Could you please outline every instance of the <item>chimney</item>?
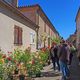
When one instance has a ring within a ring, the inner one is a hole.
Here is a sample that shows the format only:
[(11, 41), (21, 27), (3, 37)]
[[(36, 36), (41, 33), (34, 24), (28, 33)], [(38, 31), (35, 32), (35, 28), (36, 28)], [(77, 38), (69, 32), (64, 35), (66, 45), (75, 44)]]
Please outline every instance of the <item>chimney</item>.
[(18, 7), (18, 0), (12, 0), (12, 2), (13, 6)]

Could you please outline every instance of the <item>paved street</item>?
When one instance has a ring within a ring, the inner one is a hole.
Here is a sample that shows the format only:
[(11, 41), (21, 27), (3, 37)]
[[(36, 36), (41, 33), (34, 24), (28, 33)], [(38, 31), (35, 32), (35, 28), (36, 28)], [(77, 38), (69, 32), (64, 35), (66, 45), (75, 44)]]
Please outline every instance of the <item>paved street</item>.
[(42, 72), (42, 77), (34, 79), (37, 80), (44, 80), (42, 79), (47, 80), (59, 80), (61, 76), (61, 74), (57, 71), (55, 72), (52, 67), (52, 64), (44, 68), (44, 70)]
[[(52, 64), (44, 68), (44, 71), (43, 69), (42, 74), (43, 76), (39, 78), (34, 79), (36, 80), (60, 80), (61, 78), (61, 73), (57, 72), (53, 72), (55, 71), (52, 69)], [(78, 66), (78, 60), (76, 56), (74, 56), (73, 59), (72, 65), (70, 67), (71, 76), (71, 80), (80, 80), (80, 66)]]
[(80, 80), (80, 66), (78, 64), (78, 60), (76, 56), (75, 57), (74, 55), (72, 64), (70, 68), (71, 76), (72, 80)]

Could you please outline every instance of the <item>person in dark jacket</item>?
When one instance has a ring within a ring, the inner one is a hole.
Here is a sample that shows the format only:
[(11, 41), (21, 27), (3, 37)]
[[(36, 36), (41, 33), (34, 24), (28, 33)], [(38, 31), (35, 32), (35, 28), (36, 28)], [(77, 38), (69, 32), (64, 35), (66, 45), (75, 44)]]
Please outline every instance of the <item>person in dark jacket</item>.
[(66, 80), (70, 78), (70, 73), (67, 65), (68, 59), (68, 52), (67, 48), (68, 50), (67, 46), (68, 47), (66, 43), (65, 45), (65, 40), (62, 44), (62, 45), (60, 49), (59, 56), (59, 60), (60, 68), (62, 72), (63, 76), (62, 77), (63, 80)]
[(55, 71), (56, 69), (56, 62), (58, 66), (58, 68), (59, 72), (60, 71), (59, 60), (57, 53), (58, 53), (58, 49), (55, 43), (51, 48), (50, 50), (50, 54), (52, 61), (54, 69)]

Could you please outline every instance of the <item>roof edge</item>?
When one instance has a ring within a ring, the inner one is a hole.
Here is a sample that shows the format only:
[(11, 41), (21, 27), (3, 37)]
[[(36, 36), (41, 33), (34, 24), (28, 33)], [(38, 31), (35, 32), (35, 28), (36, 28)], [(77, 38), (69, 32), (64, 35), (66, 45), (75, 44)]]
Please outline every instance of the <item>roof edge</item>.
[(17, 10), (17, 7), (15, 7), (2, 0), (0, 0), (0, 3), (4, 4), (6, 6), (11, 9), (14, 9), (11, 11), (15, 11), (16, 13), (17, 14), (25, 20), (27, 21), (32, 25), (34, 25), (34, 27), (39, 28), (39, 26), (34, 23), (29, 19), (20, 12), (18, 8)]
[(59, 35), (58, 31), (56, 30), (54, 26), (46, 15), (45, 13), (39, 4), (34, 4), (34, 5), (22, 6), (17, 7), (20, 8), (27, 8), (34, 7), (38, 7), (38, 11), (39, 9), (45, 16), (51, 25), (53, 29), (54, 31), (55, 29), (55, 32)]
[(77, 19), (77, 17), (80, 10), (80, 5), (76, 15), (75, 22)]

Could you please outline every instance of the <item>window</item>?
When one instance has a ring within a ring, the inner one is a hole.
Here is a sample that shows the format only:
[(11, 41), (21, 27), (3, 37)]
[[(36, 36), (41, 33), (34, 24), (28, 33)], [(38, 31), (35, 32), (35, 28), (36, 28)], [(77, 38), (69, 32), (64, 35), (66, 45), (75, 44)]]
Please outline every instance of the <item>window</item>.
[(35, 34), (31, 32), (30, 35), (30, 43), (33, 44), (34, 44), (35, 40)]
[(14, 29), (14, 44), (21, 45), (22, 45), (22, 28), (21, 28), (17, 26), (15, 26)]

